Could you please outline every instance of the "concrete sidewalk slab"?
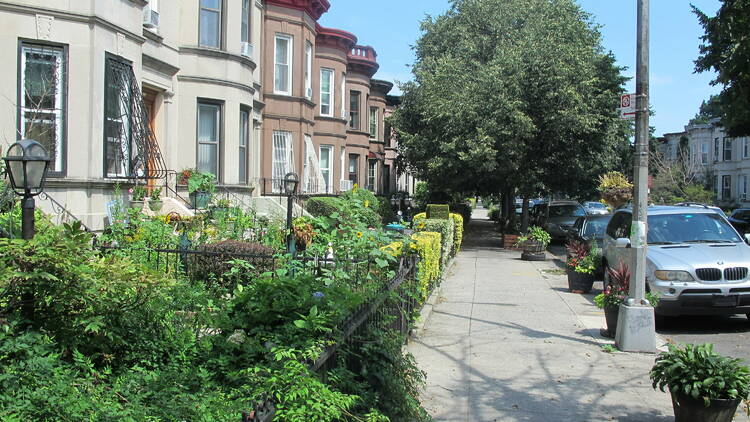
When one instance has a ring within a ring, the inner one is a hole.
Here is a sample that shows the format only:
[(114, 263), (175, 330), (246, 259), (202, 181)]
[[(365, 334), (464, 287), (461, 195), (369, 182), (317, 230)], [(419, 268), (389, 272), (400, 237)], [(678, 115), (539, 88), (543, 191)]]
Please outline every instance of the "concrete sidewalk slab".
[(566, 280), (553, 261), (527, 262), (519, 260), (520, 252), (499, 250), (501, 243), (491, 223), (477, 215), (467, 229), (465, 246), (456, 259), (452, 273), (442, 284), (441, 292), (423, 329), (408, 347), (419, 365), (427, 374), (427, 385), (422, 395), (423, 404), (436, 421), (545, 421), (673, 421), (670, 397), (651, 388), (648, 372), (654, 362), (654, 355), (643, 354), (605, 353), (600, 346), (614, 342), (600, 337), (598, 331), (604, 324), (604, 314), (592, 307), (593, 294), (579, 295), (568, 293)]

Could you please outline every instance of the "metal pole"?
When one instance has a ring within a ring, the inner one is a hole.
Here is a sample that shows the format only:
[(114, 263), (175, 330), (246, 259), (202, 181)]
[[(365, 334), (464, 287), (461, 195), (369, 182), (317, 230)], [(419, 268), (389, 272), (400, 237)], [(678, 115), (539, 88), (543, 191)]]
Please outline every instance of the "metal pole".
[(620, 350), (635, 352), (655, 352), (655, 334), (654, 311), (645, 299), (646, 275), (647, 229), (648, 189), (649, 139), (649, 0), (637, 0), (637, 33), (636, 94), (636, 123), (634, 167), (635, 188), (632, 226), (630, 235), (632, 255), (630, 288), (628, 301), (620, 307), (616, 337), (616, 343)]
[(289, 194), (287, 198), (287, 219), (286, 223), (287, 233), (287, 253), (295, 253), (294, 237), (292, 231), (293, 205), (293, 201), (294, 197), (293, 194)]
[(30, 240), (34, 237), (35, 231), (35, 216), (34, 212), (35, 206), (35, 202), (34, 198), (30, 194), (25, 194), (22, 200), (22, 239), (26, 240)]

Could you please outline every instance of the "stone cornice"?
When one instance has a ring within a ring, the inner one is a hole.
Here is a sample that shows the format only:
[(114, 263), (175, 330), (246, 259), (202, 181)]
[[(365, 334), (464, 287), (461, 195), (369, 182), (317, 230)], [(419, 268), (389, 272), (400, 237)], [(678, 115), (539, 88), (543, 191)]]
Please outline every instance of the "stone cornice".
[(217, 49), (198, 46), (181, 46), (179, 50), (181, 54), (189, 54), (208, 57), (213, 57), (221, 59), (235, 61), (249, 68), (253, 71), (258, 67), (255, 61), (248, 57), (237, 54), (230, 53), (226, 51)]
[(330, 8), (330, 4), (328, 0), (266, 0), (266, 4), (303, 11), (305, 12), (316, 21)]
[(178, 81), (183, 82), (189, 82), (202, 84), (217, 85), (229, 87), (234, 88), (245, 91), (253, 95), (255, 94), (255, 90), (252, 86), (232, 81), (225, 80), (213, 78), (204, 77), (200, 76), (182, 75), (177, 76)]

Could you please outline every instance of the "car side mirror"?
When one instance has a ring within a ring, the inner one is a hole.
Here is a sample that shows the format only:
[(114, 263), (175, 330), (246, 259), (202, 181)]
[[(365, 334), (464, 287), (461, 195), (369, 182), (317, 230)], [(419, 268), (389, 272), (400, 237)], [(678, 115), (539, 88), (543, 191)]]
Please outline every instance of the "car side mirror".
[(616, 240), (616, 245), (615, 243), (616, 248), (631, 248), (631, 243), (630, 239), (626, 238), (619, 238), (617, 239)]
[(750, 233), (745, 233), (744, 236), (745, 244), (746, 242), (749, 246), (750, 244)]

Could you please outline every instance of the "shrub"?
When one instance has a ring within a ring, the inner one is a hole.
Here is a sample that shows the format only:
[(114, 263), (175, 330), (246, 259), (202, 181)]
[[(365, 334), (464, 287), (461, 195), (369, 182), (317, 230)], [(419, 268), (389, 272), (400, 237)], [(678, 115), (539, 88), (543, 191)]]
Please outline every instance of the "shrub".
[(412, 238), (413, 242), (411, 248), (415, 250), (419, 255), (420, 259), (417, 270), (417, 277), (419, 284), (419, 289), (421, 296), (421, 301), (426, 300), (431, 288), (439, 279), (441, 275), (440, 264), (441, 252), (441, 234), (436, 232), (424, 232), (413, 233)]
[(456, 203), (450, 204), (450, 208), (451, 212), (456, 213), (461, 215), (465, 223), (469, 222), (471, 218), (473, 208), (471, 204), (463, 202), (461, 203)]
[(412, 223), (415, 228), (419, 223), (420, 222), (424, 220), (427, 219), (427, 215), (426, 212), (420, 212), (422, 213), (415, 214), (412, 219)]
[[(192, 256), (190, 265), (193, 270), (192, 278), (201, 280), (208, 285), (215, 285), (232, 290), (239, 280), (248, 280), (274, 268), (274, 259), (268, 257), (274, 255), (274, 250), (267, 246), (256, 243), (233, 240), (226, 240), (220, 242), (206, 245), (203, 250), (209, 254), (199, 254)], [(241, 274), (230, 274), (234, 260), (240, 260), (248, 262), (252, 267), (252, 271)], [(248, 255), (253, 257), (241, 257), (237, 255)]]
[(391, 223), (395, 221), (395, 213), (393, 209), (392, 205), (390, 201), (387, 197), (377, 197), (378, 203), (377, 213), (381, 216), (381, 221), (386, 224)]
[(315, 197), (307, 200), (306, 207), (307, 212), (314, 216), (322, 216), (327, 217), (334, 213), (339, 211), (341, 207), (340, 199), (331, 197)]
[(454, 224), (454, 237), (452, 255), (455, 256), (460, 250), (462, 244), (464, 225), (464, 220), (461, 214), (451, 213), (450, 216)]
[(428, 219), (449, 219), (450, 208), (447, 204), (428, 204), (426, 212)]
[(488, 211), (488, 216), (491, 221), (499, 221), (501, 213), (501, 209), (498, 206), (494, 205), (490, 205)]
[(440, 268), (441, 272), (444, 271), (447, 264), (453, 252), (454, 232), (454, 224), (453, 220), (432, 219), (426, 219), (421, 221), (416, 227), (416, 231), (421, 231), (436, 232), (441, 234), (441, 253)]

